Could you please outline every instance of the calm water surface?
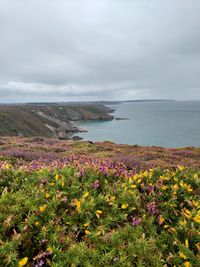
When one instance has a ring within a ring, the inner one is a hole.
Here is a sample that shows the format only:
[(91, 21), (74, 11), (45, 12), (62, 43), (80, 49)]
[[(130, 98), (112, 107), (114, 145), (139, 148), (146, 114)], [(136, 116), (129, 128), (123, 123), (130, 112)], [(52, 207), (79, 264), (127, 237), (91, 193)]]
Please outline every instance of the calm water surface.
[(151, 146), (153, 145), (167, 147), (200, 146), (200, 101), (167, 101), (165, 102), (141, 102), (125, 103), (113, 106), (116, 110), (113, 114), (116, 117), (129, 118), (129, 120), (121, 120), (90, 122), (83, 122), (77, 123), (75, 124), (89, 131), (86, 133), (78, 134), (86, 140), (97, 141), (102, 141), (106, 140), (123, 144), (134, 144)]

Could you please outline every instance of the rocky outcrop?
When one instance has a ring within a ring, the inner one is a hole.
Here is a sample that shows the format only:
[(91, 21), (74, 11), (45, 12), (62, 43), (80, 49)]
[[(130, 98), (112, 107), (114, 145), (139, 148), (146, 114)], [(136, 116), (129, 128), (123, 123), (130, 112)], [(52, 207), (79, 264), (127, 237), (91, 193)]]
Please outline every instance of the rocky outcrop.
[(71, 139), (74, 133), (82, 132), (86, 132), (86, 130), (74, 126), (73, 121), (94, 120), (112, 120), (114, 117), (107, 113), (113, 111), (113, 110), (100, 104), (96, 105), (82, 105), (84, 104), (76, 106), (72, 106), (74, 105), (69, 106), (61, 105), (63, 106), (56, 105), (58, 106), (38, 106), (31, 110), (36, 113), (36, 114), (49, 122), (53, 123), (53, 126), (48, 123), (46, 126), (54, 135), (60, 139)]
[(46, 119), (51, 122), (52, 122), (62, 129), (64, 129), (69, 132), (77, 131), (78, 130), (77, 127), (73, 126), (69, 121), (63, 121), (54, 117), (49, 116), (40, 111), (36, 112), (38, 115)]
[(43, 118), (44, 118), (49, 121), (54, 123), (58, 127), (54, 127), (48, 124), (45, 124), (48, 129), (51, 130), (55, 137), (57, 137), (60, 139), (70, 139), (73, 133), (81, 132), (85, 132), (86, 130), (79, 128), (73, 125), (71, 122), (67, 121), (63, 121), (57, 118), (49, 116), (40, 111), (37, 111), (36, 113)]
[(129, 120), (129, 118), (124, 118), (116, 117), (115, 120)]

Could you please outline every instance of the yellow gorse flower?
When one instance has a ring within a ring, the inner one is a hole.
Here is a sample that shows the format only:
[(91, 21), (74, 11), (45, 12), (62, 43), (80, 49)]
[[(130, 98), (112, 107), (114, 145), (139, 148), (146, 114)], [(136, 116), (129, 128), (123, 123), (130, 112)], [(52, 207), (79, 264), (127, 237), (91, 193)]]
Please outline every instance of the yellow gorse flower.
[(88, 197), (90, 193), (89, 192), (85, 192), (87, 193), (83, 193), (85, 194), (81, 197), (84, 199), (86, 199)]
[(191, 265), (189, 261), (186, 261), (186, 263), (185, 261), (183, 265), (186, 267), (190, 267)]
[(179, 254), (180, 258), (187, 259), (187, 257), (183, 252), (179, 252)]
[(8, 169), (7, 170), (13, 167), (12, 166), (12, 165), (8, 163), (5, 163), (4, 165), (4, 169)]
[(179, 171), (183, 171), (184, 170), (184, 166), (178, 165), (178, 169)]
[(188, 209), (184, 208), (182, 212), (185, 217), (189, 219), (193, 216), (192, 215), (190, 211)]
[(75, 199), (74, 200), (72, 204), (76, 206), (77, 213), (78, 212), (80, 212), (81, 204), (81, 202), (79, 200)]
[(108, 194), (105, 198), (105, 199), (108, 203), (108, 204), (112, 206), (113, 205), (115, 200), (115, 196), (109, 196)]
[(85, 234), (88, 235), (92, 233), (88, 230), (85, 230)]
[(39, 210), (41, 213), (45, 211), (47, 207), (47, 204), (45, 204), (41, 206), (40, 205)]
[(130, 204), (122, 204), (121, 207), (122, 209), (126, 209), (129, 205)]
[(165, 230), (166, 229), (170, 227), (169, 225), (164, 225)]
[(52, 253), (53, 252), (51, 247), (48, 247), (47, 250), (48, 252)]
[[(143, 176), (143, 174), (135, 174), (133, 177), (133, 179), (139, 183), (140, 181), (141, 183), (141, 179)], [(145, 176), (145, 175), (144, 174), (144, 176)]]
[(19, 261), (18, 266), (21, 267), (22, 267), (26, 265), (28, 261), (28, 257), (25, 257)]
[(193, 201), (195, 200), (191, 201), (193, 206), (196, 207), (200, 206), (199, 205), (198, 201)]
[(134, 185), (129, 186), (133, 189), (135, 189), (137, 186), (133, 184)]
[(193, 191), (190, 185), (187, 185), (186, 188), (188, 192), (192, 192)]
[(179, 185), (184, 188), (189, 192), (192, 192), (193, 191), (190, 185), (187, 185), (187, 184), (182, 181), (184, 180), (181, 180)]
[(200, 223), (200, 215), (198, 215), (193, 218), (193, 219), (196, 223)]
[(164, 185), (163, 187), (162, 185), (162, 190), (164, 190), (164, 192), (167, 188), (168, 187)]
[(132, 190), (128, 190), (128, 193), (131, 195), (135, 195), (135, 191)]
[(195, 245), (197, 249), (199, 253), (200, 251), (200, 242), (197, 242), (199, 243), (195, 244)]
[(168, 231), (169, 232), (172, 234), (176, 232), (176, 229), (174, 227), (170, 227), (167, 229)]
[(173, 187), (174, 190), (177, 190), (179, 187), (176, 183)]
[(189, 243), (187, 238), (185, 241), (185, 245), (187, 249), (189, 247)]
[(129, 178), (128, 181), (130, 184), (134, 181), (133, 180), (132, 178)]
[(100, 210), (96, 210), (96, 212), (95, 213), (97, 218), (99, 219), (101, 214), (102, 214), (102, 211)]
[(184, 218), (184, 220), (179, 221), (179, 223), (181, 226), (185, 226), (187, 223), (187, 222)]
[(47, 194), (46, 192), (45, 197), (47, 200), (50, 196), (50, 194), (48, 193)]
[(97, 234), (98, 236), (103, 235), (105, 235), (105, 232), (103, 228), (103, 225), (99, 225), (98, 228)]
[(166, 220), (161, 216), (160, 215), (159, 220), (160, 224), (164, 224), (162, 223)]

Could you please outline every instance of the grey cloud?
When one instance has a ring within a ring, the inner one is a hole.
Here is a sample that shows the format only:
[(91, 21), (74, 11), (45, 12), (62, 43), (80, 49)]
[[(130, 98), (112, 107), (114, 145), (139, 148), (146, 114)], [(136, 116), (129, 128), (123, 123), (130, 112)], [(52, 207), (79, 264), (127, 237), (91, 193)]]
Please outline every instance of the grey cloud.
[(0, 102), (20, 101), (27, 101), (32, 98), (39, 100), (70, 100), (85, 99), (89, 100), (102, 99), (163, 98), (194, 99), (200, 99), (200, 35), (199, 31), (200, 19), (199, 15), (200, 5), (199, 0), (170, 0), (166, 1), (158, 0), (87, 0), (83, 1), (79, 0), (33, 0), (26, 1), (0, 0), (0, 54)]

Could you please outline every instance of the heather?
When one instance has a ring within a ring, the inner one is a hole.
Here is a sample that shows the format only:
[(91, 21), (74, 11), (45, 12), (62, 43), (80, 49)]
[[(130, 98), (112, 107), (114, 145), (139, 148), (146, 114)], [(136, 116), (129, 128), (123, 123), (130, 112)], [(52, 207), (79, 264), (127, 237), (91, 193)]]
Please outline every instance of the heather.
[(0, 266), (117, 266), (198, 266), (200, 245), (199, 231), (200, 215), (199, 188), (199, 149), (189, 148), (181, 149), (145, 148), (117, 145), (108, 142), (103, 145), (99, 143), (57, 141), (49, 139), (40, 140), (20, 139), (11, 139), (10, 144), (4, 139), (1, 146), (0, 175)]
[(162, 169), (171, 168), (169, 169), (175, 168), (179, 165), (183, 165), (198, 170), (200, 167), (200, 149), (192, 147), (180, 148), (145, 147), (115, 144), (111, 142), (88, 142), (84, 141), (78, 142), (44, 138), (39, 137), (31, 138), (18, 138), (2, 137), (0, 143), (0, 160), (6, 159), (15, 162), (21, 160), (27, 161), (40, 160), (50, 163), (55, 160), (58, 159), (62, 160), (64, 158), (78, 157), (86, 155), (94, 159), (102, 159), (109, 158), (116, 162), (123, 162), (128, 169), (133, 169), (137, 171), (143, 170), (147, 170), (151, 168), (158, 167)]

